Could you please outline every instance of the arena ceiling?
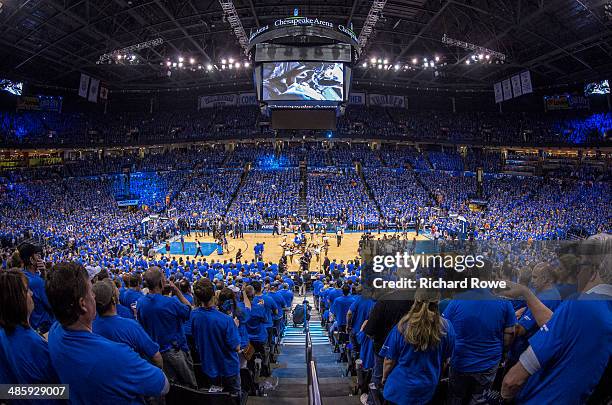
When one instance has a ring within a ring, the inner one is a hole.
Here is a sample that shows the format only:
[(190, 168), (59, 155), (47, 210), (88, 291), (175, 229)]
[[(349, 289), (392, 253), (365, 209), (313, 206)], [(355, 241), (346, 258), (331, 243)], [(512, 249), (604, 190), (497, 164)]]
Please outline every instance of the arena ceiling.
[[(516, 72), (528, 69), (533, 73), (535, 86), (612, 77), (612, 23), (603, 9), (608, 0), (388, 0), (363, 54), (364, 58), (355, 68), (353, 79), (357, 87), (382, 86), (472, 89), (491, 89), (491, 84)], [(112, 89), (173, 88), (196, 86), (252, 86), (252, 72), (246, 69), (208, 73), (201, 71), (176, 71), (168, 78), (164, 61), (182, 56), (195, 58), (197, 63), (217, 63), (223, 58), (241, 56), (241, 49), (217, 0), (0, 0), (3, 6), (0, 10), (0, 72), (3, 76), (74, 88), (78, 87), (78, 73), (83, 72), (102, 79)], [(292, 15), (294, 8), (299, 8), (299, 14), (351, 25), (358, 35), (371, 7), (372, 0), (305, 0), (288, 2), (275, 0), (233, 0), (245, 30), (255, 29), (274, 20)], [(384, 57), (394, 63), (408, 63), (413, 57), (441, 57), (437, 75), (433, 70), (387, 71), (361, 67), (361, 62), (372, 57)], [(505, 64), (464, 63), (474, 53), (441, 43), (443, 34), (507, 54)], [(138, 64), (95, 64), (101, 54), (155, 38), (163, 38), (164, 44), (137, 52)]]

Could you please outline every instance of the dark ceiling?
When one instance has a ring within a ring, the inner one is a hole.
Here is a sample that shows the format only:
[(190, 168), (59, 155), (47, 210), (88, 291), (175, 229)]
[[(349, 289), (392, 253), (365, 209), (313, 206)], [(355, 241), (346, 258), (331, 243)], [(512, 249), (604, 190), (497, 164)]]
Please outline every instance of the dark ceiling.
[[(437, 74), (430, 70), (396, 72), (361, 68), (361, 60), (354, 70), (353, 83), (362, 88), (382, 85), (415, 88), (491, 89), (492, 82), (529, 68), (536, 87), (612, 77), (612, 22), (604, 15), (604, 0), (389, 0), (363, 55), (368, 59), (373, 56), (386, 58), (393, 62), (409, 63), (412, 58), (438, 55), (441, 59)], [(241, 56), (240, 48), (217, 0), (0, 0), (4, 4), (0, 17), (0, 73), (6, 77), (28, 80), (35, 83), (77, 88), (80, 71), (100, 78), (113, 89), (176, 88), (203, 86), (252, 86), (252, 73), (247, 69), (207, 73), (203, 70), (175, 72), (168, 78), (163, 63), (169, 58), (175, 60), (179, 55), (196, 58), (197, 63), (218, 63), (223, 58)], [(235, 5), (246, 32), (277, 19), (292, 15), (295, 7), (304, 15), (344, 24), (352, 23), (358, 35), (372, 4), (372, 0), (313, 0), (285, 2), (274, 0), (234, 0)], [(464, 64), (470, 52), (441, 42), (443, 34), (505, 53), (507, 57), (505, 64)], [(158, 37), (165, 39), (162, 45), (137, 52), (140, 63), (133, 65), (95, 64), (101, 54)]]

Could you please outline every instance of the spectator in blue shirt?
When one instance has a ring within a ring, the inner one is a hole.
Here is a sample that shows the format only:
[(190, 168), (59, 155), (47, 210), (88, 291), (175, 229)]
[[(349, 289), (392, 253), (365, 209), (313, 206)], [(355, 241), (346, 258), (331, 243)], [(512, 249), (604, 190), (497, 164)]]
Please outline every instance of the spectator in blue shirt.
[[(34, 308), (32, 293), (28, 288), (28, 280), (24, 274), (16, 269), (5, 271), (0, 271), (0, 320), (0, 382), (4, 384), (47, 384), (59, 382), (57, 375), (51, 364), (47, 342), (31, 328), (28, 320)], [(43, 403), (53, 403), (53, 401), (43, 401)]]
[(354, 296), (350, 295), (350, 286), (347, 284), (343, 284), (341, 291), (342, 295), (334, 300), (331, 308), (331, 312), (337, 325), (338, 330), (344, 331), (346, 329), (347, 319), (347, 314), (350, 308), (354, 301)]
[(41, 276), (40, 272), (45, 270), (45, 264), (42, 258), (42, 249), (39, 245), (26, 241), (18, 246), (19, 255), (24, 264), (24, 273), (27, 277), (29, 282), (29, 289), (33, 292), (34, 309), (30, 317), (30, 323), (31, 327), (41, 333), (46, 333), (49, 329), (54, 321), (51, 308), (48, 301), (45, 289), (45, 280)]
[[(458, 295), (448, 304), (443, 316), (452, 323), (456, 333), (456, 344), (451, 361), (451, 367), (449, 375), (449, 403), (454, 404), (459, 404), (469, 400), (473, 403), (481, 403), (483, 399), (483, 392), (490, 389), (502, 358), (503, 350), (512, 343), (516, 321), (514, 309), (509, 301), (501, 299), (492, 294), (489, 289), (472, 289)], [(490, 264), (479, 270), (480, 280), (485, 279), (490, 272)]]
[[(163, 274), (159, 268), (153, 266), (145, 273), (144, 278), (149, 293), (137, 301), (137, 317), (139, 322), (152, 339), (160, 346), (160, 353), (162, 354), (164, 370), (169, 379), (178, 383), (194, 387), (197, 385), (193, 368), (193, 363), (182, 325), (189, 319), (191, 307), (176, 285), (170, 281), (166, 282)], [(178, 299), (162, 295), (162, 292), (167, 285)]]
[(414, 405), (427, 404), (433, 397), (444, 366), (453, 353), (455, 342), (455, 333), (451, 323), (440, 316), (438, 308), (438, 297), (434, 294), (421, 290), (415, 294), (415, 302), (410, 310), (389, 333), (380, 353), (384, 358), (382, 383), (384, 387), (383, 395), (386, 400), (398, 405)]
[[(238, 328), (239, 322), (238, 317), (233, 317), (216, 308), (216, 302), (214, 287), (209, 280), (201, 279), (194, 285), (194, 292), (201, 306), (194, 310), (191, 319), (191, 328), (197, 350), (200, 356), (202, 371), (214, 385), (222, 386), (224, 390), (234, 394), (240, 394), (240, 363), (238, 353), (240, 349), (240, 337)], [(232, 306), (232, 299), (224, 302)], [(228, 294), (233, 294), (230, 289)]]
[(70, 404), (94, 404), (99, 403), (144, 404), (144, 397), (160, 397), (168, 392), (169, 384), (162, 370), (143, 359), (125, 344), (116, 343), (92, 332), (92, 324), (96, 314), (95, 296), (86, 271), (79, 263), (59, 263), (52, 269), (47, 285), (47, 293), (55, 316), (59, 322), (53, 325), (49, 333), (49, 351), (52, 364), (62, 384), (68, 384), (70, 388)]
[(148, 359), (160, 368), (163, 368), (163, 360), (159, 350), (159, 345), (150, 338), (139, 323), (134, 320), (123, 318), (117, 314), (118, 291), (115, 286), (109, 279), (105, 279), (94, 284), (93, 289), (96, 300), (96, 308), (98, 316), (93, 323), (93, 332), (113, 341), (126, 344), (142, 357)]
[(122, 298), (121, 304), (128, 308), (132, 308), (132, 305), (136, 303), (144, 295), (141, 291), (141, 287), (142, 279), (140, 274), (135, 273), (130, 275), (128, 279), (128, 283), (129, 289), (126, 290)]
[[(530, 346), (521, 355), (518, 363), (508, 372), (503, 381), (501, 394), (504, 399), (514, 398), (520, 404), (562, 403), (573, 404), (585, 404), (602, 377), (612, 355), (612, 236), (608, 234), (598, 234), (591, 237), (580, 245), (576, 255), (578, 259), (576, 275), (577, 288), (580, 294), (561, 303), (553, 313), (529, 288), (513, 283), (510, 290), (505, 293), (513, 297), (523, 297), (540, 328), (529, 341)], [(603, 381), (607, 388), (609, 393), (609, 382)]]
[(283, 289), (281, 290), (280, 291), (283, 297), (284, 297), (285, 303), (284, 307), (291, 308), (294, 296), (294, 294), (289, 288), (289, 284), (286, 282), (282, 284)]
[(363, 291), (362, 285), (355, 288), (356, 297), (351, 305), (347, 314), (347, 325), (349, 329), (349, 335), (355, 351), (359, 353), (359, 343), (356, 338), (360, 331), (363, 324), (368, 318), (369, 314), (375, 303), (374, 299), (361, 295)]

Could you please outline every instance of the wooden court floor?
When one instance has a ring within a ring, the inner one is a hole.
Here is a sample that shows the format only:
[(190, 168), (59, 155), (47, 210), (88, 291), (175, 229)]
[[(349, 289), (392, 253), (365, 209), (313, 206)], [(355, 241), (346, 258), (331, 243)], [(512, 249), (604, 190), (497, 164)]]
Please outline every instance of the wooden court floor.
[[(265, 242), (263, 257), (265, 262), (273, 262), (278, 263), (283, 251), (281, 244), (283, 237), (276, 235), (272, 236), (271, 233), (245, 233), (243, 238), (236, 238), (228, 237), (229, 250), (222, 255), (218, 255), (216, 251), (206, 257), (208, 261), (213, 260), (225, 260), (234, 259), (239, 248), (243, 254), (243, 261), (250, 261), (255, 257), (253, 249), (256, 243)], [(354, 260), (358, 253), (358, 247), (362, 232), (352, 232), (343, 234), (341, 244), (338, 248), (335, 235), (329, 235), (329, 245), (328, 256), (330, 260), (336, 259), (338, 263), (343, 259), (346, 264), (348, 260)], [(194, 232), (189, 236), (185, 236), (185, 242), (194, 242), (196, 239), (201, 242), (215, 242), (212, 236), (208, 237), (196, 237)], [(325, 256), (321, 253), (319, 264), (314, 256), (311, 262), (310, 271), (318, 270), (322, 264)], [(298, 271), (300, 255), (294, 255), (293, 262), (289, 263), (289, 271)], [(322, 244), (320, 235), (314, 235), (315, 242)], [(173, 257), (181, 257), (190, 259), (194, 256), (180, 255), (173, 255)], [(415, 236), (415, 232), (409, 232), (408, 237), (410, 241)], [(287, 234), (287, 241), (291, 242), (294, 236), (293, 234)], [(428, 239), (421, 234), (416, 240), (425, 240)], [(307, 234), (308, 243), (311, 243), (311, 235)], [(377, 238), (380, 235), (375, 232)], [(391, 235), (394, 233), (387, 233), (385, 234)]]

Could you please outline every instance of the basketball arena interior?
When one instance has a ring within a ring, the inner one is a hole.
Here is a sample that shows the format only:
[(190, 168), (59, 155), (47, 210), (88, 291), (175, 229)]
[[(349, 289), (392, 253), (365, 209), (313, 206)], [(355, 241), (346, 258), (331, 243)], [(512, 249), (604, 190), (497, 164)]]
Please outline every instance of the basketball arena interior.
[(0, 0), (0, 404), (307, 405), (612, 404), (612, 99), (612, 1), (601, 0)]

